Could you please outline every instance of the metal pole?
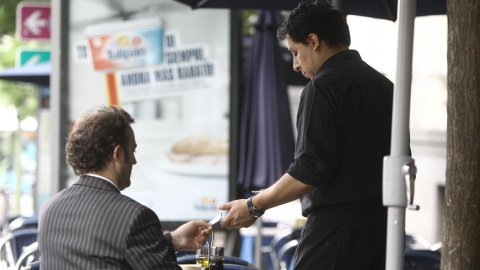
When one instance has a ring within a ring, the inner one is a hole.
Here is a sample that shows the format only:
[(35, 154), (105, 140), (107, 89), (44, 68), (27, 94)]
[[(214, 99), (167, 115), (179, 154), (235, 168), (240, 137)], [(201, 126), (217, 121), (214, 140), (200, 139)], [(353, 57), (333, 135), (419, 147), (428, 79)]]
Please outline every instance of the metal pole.
[[(414, 179), (415, 172), (413, 162), (410, 156), (409, 147), (409, 126), (412, 66), (414, 22), (416, 11), (416, 0), (398, 0), (398, 37), (397, 60), (396, 80), (395, 84), (392, 123), (392, 132), (391, 151), (390, 156), (384, 157), (383, 180), (383, 204), (388, 207), (387, 242), (386, 269), (391, 270), (404, 270), (405, 220), (405, 210), (407, 206), (407, 190), (406, 175), (409, 174)], [(413, 199), (413, 193), (411, 195)]]
[(257, 234), (255, 238), (254, 251), (254, 265), (259, 269), (263, 269), (262, 256), (262, 243), (263, 237), (262, 230), (263, 224), (262, 219), (261, 217), (256, 220), (255, 225), (256, 223)]
[(69, 14), (70, 0), (66, 1), (62, 0), (51, 0), (52, 33), (51, 42), (51, 58), (52, 68), (50, 78), (50, 87), (51, 133), (51, 196), (66, 187), (66, 182), (68, 171), (64, 155), (65, 145), (65, 140), (68, 130), (68, 110), (69, 106), (68, 91), (68, 58), (69, 44), (68, 46), (70, 24), (69, 19)]

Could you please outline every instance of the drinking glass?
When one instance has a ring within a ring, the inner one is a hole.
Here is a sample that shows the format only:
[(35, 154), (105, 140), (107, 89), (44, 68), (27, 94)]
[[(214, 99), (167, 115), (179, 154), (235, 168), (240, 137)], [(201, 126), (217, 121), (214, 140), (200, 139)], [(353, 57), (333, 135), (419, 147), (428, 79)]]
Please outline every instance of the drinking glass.
[(208, 269), (209, 263), (209, 247), (205, 246), (196, 251), (196, 259), (197, 265), (201, 266), (204, 269)]

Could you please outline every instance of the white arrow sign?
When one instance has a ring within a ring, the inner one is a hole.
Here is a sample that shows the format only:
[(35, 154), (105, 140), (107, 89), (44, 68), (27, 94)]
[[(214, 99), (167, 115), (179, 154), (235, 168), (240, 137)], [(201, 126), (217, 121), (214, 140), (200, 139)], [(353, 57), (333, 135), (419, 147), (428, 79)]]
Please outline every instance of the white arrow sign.
[(20, 2), (17, 6), (17, 15), (16, 30), (19, 40), (24, 41), (32, 40), (43, 41), (49, 41), (50, 39), (51, 8), (49, 3), (45, 3), (41, 2), (36, 3)]
[(41, 59), (40, 55), (36, 55), (32, 56), (29, 60), (26, 61), (28, 62), (25, 62), (24, 66), (33, 66), (37, 64)]
[(46, 27), (48, 23), (46, 19), (41, 18), (42, 13), (40, 10), (36, 10), (26, 19), (24, 24), (29, 31), (36, 35), (40, 35), (41, 31), (41, 28)]

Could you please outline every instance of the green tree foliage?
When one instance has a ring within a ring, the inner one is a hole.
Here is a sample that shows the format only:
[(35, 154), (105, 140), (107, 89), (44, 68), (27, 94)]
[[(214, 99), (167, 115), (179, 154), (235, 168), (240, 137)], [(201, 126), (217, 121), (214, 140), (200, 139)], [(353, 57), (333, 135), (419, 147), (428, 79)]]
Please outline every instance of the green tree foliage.
[(22, 1), (20, 0), (1, 0), (0, 3), (0, 36), (5, 35), (12, 35), (15, 33), (16, 19), (16, 9), (17, 5)]
[(255, 31), (254, 24), (258, 17), (258, 10), (243, 10), (243, 33), (247, 35), (251, 35), (254, 34)]
[[(16, 25), (16, 11), (17, 5), (23, 0), (0, 0), (0, 36), (5, 35), (12, 35), (15, 33)], [(30, 0), (27, 2), (51, 2), (48, 0)]]
[[(28, 47), (37, 46), (31, 42), (23, 44), (17, 40), (15, 36), (16, 18), (16, 9), (21, 0), (0, 0), (0, 69), (10, 68), (15, 66), (16, 54), (17, 49), (21, 46)], [(31, 84), (0, 80), (0, 106), (13, 106), (17, 107), (18, 117), (20, 121), (30, 116), (35, 118), (38, 101), (38, 91), (36, 86)], [(31, 2), (49, 2), (47, 1), (28, 1)]]
[(0, 44), (0, 68), (2, 69), (11, 67), (15, 66), (15, 59), (16, 55), (15, 53), (17, 49), (20, 45), (19, 41), (13, 36), (11, 35), (2, 35), (4, 36), (0, 36), (1, 41)]
[[(18, 116), (20, 121), (29, 116), (34, 117), (36, 116), (36, 111), (38, 100), (37, 87), (31, 84), (0, 80), (0, 106), (4, 105), (5, 106), (13, 105), (17, 108)], [(0, 69), (9, 68), (15, 66), (15, 53), (20, 44), (14, 37), (8, 35), (4, 35), (0, 44)]]
[(36, 113), (38, 101), (38, 90), (36, 86), (31, 84), (14, 82), (6, 81), (0, 81), (0, 106), (5, 105), (5, 106), (12, 105), (17, 108), (18, 118), (20, 121), (28, 117), (36, 117)]
[[(242, 11), (243, 15), (243, 34), (248, 35), (253, 35), (255, 32), (255, 28), (254, 23), (257, 21), (258, 17), (258, 11), (260, 10), (244, 10)], [(284, 18), (288, 17), (289, 13), (288, 11), (284, 11), (280, 14), (282, 14)]]

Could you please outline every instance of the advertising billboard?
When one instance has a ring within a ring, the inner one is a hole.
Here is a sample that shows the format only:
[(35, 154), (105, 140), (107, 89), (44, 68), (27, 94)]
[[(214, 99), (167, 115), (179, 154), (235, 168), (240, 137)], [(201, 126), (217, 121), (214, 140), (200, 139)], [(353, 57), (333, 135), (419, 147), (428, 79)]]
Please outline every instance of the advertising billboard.
[(159, 18), (149, 18), (145, 19), (108, 23), (97, 25), (92, 25), (86, 28), (85, 33), (87, 36), (95, 70), (114, 70), (123, 68), (138, 67), (149, 65), (162, 63), (163, 57), (163, 30), (161, 22)]
[[(71, 34), (70, 95), (70, 118), (72, 122), (83, 112), (98, 105), (119, 105), (130, 113), (136, 121), (132, 126), (135, 133), (137, 145), (136, 154), (137, 164), (133, 166), (131, 186), (121, 192), (154, 210), (162, 222), (183, 222), (194, 219), (210, 220), (219, 213), (216, 205), (229, 202), (229, 159), (230, 143), (229, 139), (230, 89), (230, 13), (226, 10), (208, 10), (194, 11), (183, 8), (163, 9), (157, 13), (127, 20), (88, 25), (81, 31)], [(89, 61), (74, 56), (79, 46), (88, 48)], [(71, 174), (70, 184), (78, 178)]]

